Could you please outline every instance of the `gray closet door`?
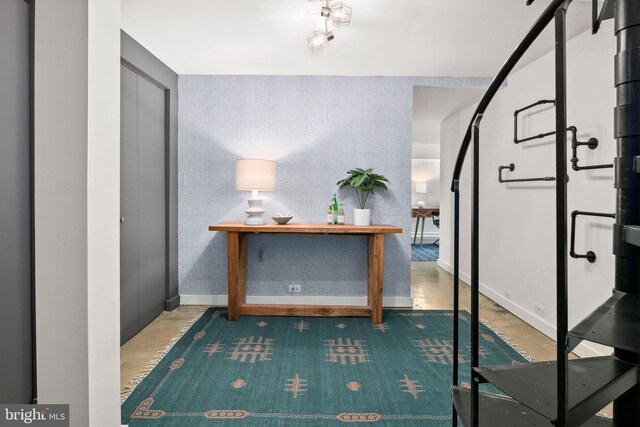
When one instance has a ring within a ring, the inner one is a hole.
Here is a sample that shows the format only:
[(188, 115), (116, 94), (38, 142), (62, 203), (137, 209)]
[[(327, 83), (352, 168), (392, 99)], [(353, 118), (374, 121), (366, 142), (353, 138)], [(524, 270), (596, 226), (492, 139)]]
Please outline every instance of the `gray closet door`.
[(166, 235), (165, 204), (165, 110), (164, 91), (143, 78), (138, 76), (138, 189), (139, 211), (139, 282), (140, 286), (139, 315), (140, 329), (145, 326), (164, 310), (166, 282), (166, 250), (165, 241)]
[(166, 264), (165, 177), (165, 100), (164, 91), (126, 67), (121, 67), (121, 342), (125, 342), (143, 328), (164, 310), (166, 279)]
[(31, 229), (31, 189), (30, 130), (29, 5), (22, 0), (1, 0), (0, 5), (0, 92), (0, 287), (2, 291), (0, 305), (0, 403), (30, 403), (32, 399), (32, 316)]
[(120, 262), (121, 336), (121, 341), (125, 342), (140, 330), (138, 318), (139, 290), (138, 280), (139, 260), (138, 233), (138, 167), (137, 106), (138, 76), (132, 71), (121, 65), (121, 193)]

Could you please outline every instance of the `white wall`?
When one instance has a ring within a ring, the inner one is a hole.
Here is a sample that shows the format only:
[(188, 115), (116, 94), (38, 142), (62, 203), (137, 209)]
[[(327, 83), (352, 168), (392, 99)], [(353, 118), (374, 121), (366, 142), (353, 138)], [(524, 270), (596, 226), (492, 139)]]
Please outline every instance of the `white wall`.
[(120, 9), (120, 2), (109, 0), (89, 0), (88, 53), (88, 168), (88, 215), (88, 345), (89, 367), (89, 427), (120, 426), (120, 240)]
[[(423, 114), (413, 114), (412, 133), (412, 142), (415, 144), (438, 144), (440, 136), (440, 120), (427, 117)], [(414, 101), (414, 112), (421, 108), (417, 103), (421, 101)]]
[(120, 3), (109, 0), (39, 0), (36, 9), (35, 56), (35, 185), (36, 315), (38, 394), (38, 403), (70, 403), (71, 427), (112, 427), (120, 424), (119, 407), (119, 128), (119, 35)]
[[(440, 129), (438, 126), (438, 139), (433, 143), (412, 143), (412, 159), (440, 159), (440, 146), (439, 137)], [(416, 130), (411, 130), (414, 132)]]
[(415, 190), (416, 183), (423, 182), (427, 182), (427, 192), (422, 195), (422, 199), (427, 207), (435, 207), (439, 205), (440, 195), (440, 159), (412, 159), (412, 191), (411, 206), (415, 207), (421, 198), (420, 194), (416, 193)]
[[(552, 52), (510, 76), (507, 87), (498, 93), (482, 122), (480, 171), (481, 181), (480, 280), (483, 293), (550, 337), (555, 338), (555, 184), (548, 183), (501, 184), (497, 182), (497, 167), (513, 162), (516, 166), (513, 177), (553, 176), (555, 172), (554, 138), (538, 140), (518, 145), (513, 144), (513, 111), (540, 99), (554, 97), (553, 56)], [(568, 43), (568, 123), (578, 128), (579, 140), (585, 141), (592, 137), (600, 139), (600, 145), (594, 152), (582, 146), (579, 151), (580, 164), (610, 163), (615, 155), (615, 142), (613, 138), (612, 109), (615, 104), (613, 81), (613, 59), (615, 47), (611, 21), (607, 21), (597, 35), (585, 32)], [(612, 254), (612, 220), (581, 217), (577, 229), (576, 251), (580, 254), (592, 249), (599, 257), (594, 265), (584, 260), (569, 259), (569, 322), (572, 327), (609, 296), (614, 283), (614, 258)], [(441, 131), (441, 186), (442, 234), (439, 265), (449, 269), (453, 263), (453, 195), (450, 191), (451, 177), (458, 150), (475, 105), (443, 120)], [(569, 166), (569, 212), (577, 209), (613, 213), (615, 209), (615, 195), (611, 169), (575, 172)], [(460, 257), (462, 278), (468, 282), (470, 267), (470, 156), (468, 156), (461, 182), (461, 246)], [(540, 108), (522, 116), (520, 136), (531, 135), (554, 130), (554, 108)], [(604, 348), (590, 344), (580, 348), (581, 355), (606, 352)], [(535, 304), (545, 307), (543, 316), (534, 313)], [(510, 297), (504, 296), (508, 289)]]

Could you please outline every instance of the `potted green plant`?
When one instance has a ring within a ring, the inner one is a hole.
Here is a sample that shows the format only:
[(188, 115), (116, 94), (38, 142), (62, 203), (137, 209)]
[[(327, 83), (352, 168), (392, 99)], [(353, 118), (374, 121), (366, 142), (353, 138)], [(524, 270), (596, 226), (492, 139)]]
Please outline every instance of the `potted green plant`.
[(336, 183), (341, 188), (349, 186), (355, 189), (357, 195), (360, 208), (354, 209), (354, 225), (371, 225), (371, 213), (370, 209), (366, 209), (366, 204), (369, 196), (374, 195), (374, 191), (378, 189), (384, 190), (388, 190), (386, 183), (389, 183), (388, 179), (382, 175), (374, 173), (372, 168), (364, 169), (356, 168), (347, 172), (348, 176)]

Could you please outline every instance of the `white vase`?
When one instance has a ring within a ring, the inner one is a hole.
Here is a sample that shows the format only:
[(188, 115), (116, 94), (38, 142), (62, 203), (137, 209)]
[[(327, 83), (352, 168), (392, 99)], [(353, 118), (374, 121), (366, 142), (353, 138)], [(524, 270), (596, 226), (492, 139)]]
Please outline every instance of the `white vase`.
[(369, 209), (354, 209), (354, 225), (359, 226), (367, 226), (371, 224), (371, 210)]

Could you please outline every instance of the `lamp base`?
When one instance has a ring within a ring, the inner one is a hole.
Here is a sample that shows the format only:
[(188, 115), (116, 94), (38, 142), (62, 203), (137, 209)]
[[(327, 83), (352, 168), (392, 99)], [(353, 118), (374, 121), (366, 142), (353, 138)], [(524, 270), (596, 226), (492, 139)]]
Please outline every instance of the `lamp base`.
[(266, 224), (266, 219), (262, 216), (265, 211), (262, 207), (263, 200), (258, 198), (253, 198), (248, 200), (249, 208), (245, 211), (249, 216), (245, 219), (244, 224), (247, 225), (257, 226)]
[(422, 208), (426, 207), (425, 206), (425, 202), (423, 201), (418, 201), (417, 203), (417, 207)]

